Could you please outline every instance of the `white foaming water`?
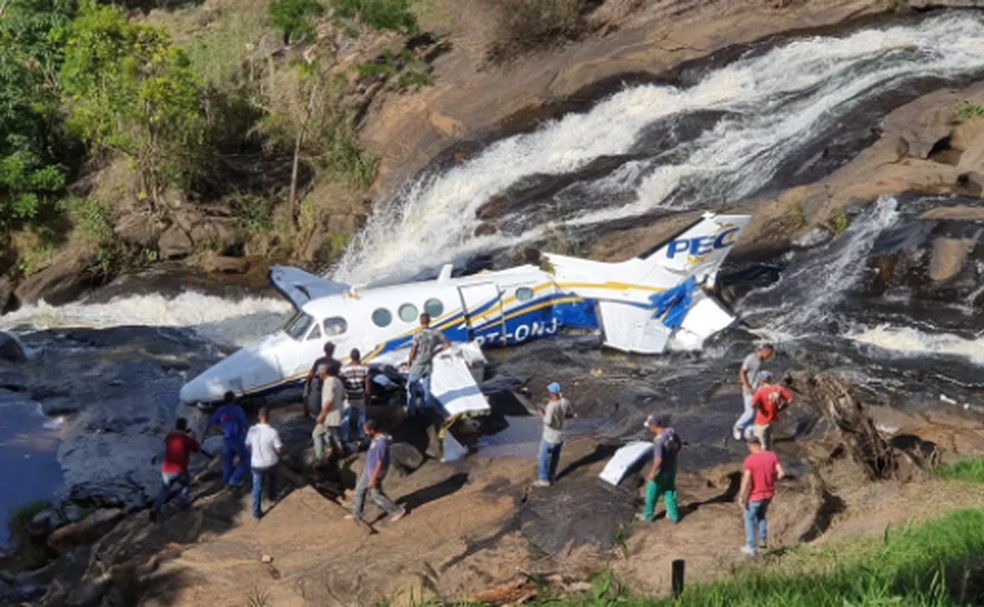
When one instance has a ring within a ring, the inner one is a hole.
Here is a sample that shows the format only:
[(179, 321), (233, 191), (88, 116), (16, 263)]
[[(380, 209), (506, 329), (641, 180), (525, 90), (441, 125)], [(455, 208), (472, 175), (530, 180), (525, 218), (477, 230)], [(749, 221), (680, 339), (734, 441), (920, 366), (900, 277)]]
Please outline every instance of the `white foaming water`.
[(23, 307), (0, 318), (0, 329), (16, 332), (25, 327), (35, 330), (76, 327), (102, 328), (132, 325), (139, 326), (182, 327), (192, 328), (203, 338), (218, 344), (242, 347), (265, 335), (278, 327), (292, 309), (289, 303), (281, 299), (248, 297), (238, 300), (231, 300), (195, 292), (186, 292), (170, 299), (156, 294), (120, 297), (105, 303), (72, 303), (61, 306), (52, 306), (45, 303)]
[(656, 159), (638, 161), (630, 170), (616, 170), (587, 188), (603, 201), (617, 192), (632, 194), (624, 205), (557, 213), (555, 222), (586, 225), (640, 215), (660, 207), (705, 207), (738, 200), (768, 183), (784, 158), (822, 134), (850, 111), (891, 87), (922, 77), (953, 77), (984, 69), (984, 16), (968, 13), (939, 15), (917, 24), (862, 31), (841, 38), (817, 37), (793, 41), (759, 56), (742, 59), (713, 72), (692, 88), (646, 85), (628, 88), (597, 104), (591, 111), (551, 121), (535, 132), (497, 141), (476, 157), (439, 175), (429, 174), (409, 184), (395, 199), (380, 205), (361, 234), (354, 240), (334, 273), (337, 279), (363, 283), (409, 274), (479, 252), (510, 247), (542, 237), (545, 227), (532, 221), (518, 233), (473, 236), (481, 223), (476, 214), (482, 205), (527, 177), (576, 173), (597, 158), (628, 153), (650, 124), (706, 109), (725, 113), (713, 129), (674, 149), (673, 164), (662, 164)]
[(822, 323), (845, 294), (862, 276), (867, 269), (865, 260), (880, 233), (898, 220), (897, 201), (893, 198), (880, 198), (869, 212), (855, 219), (846, 231), (826, 245), (806, 254), (804, 260), (788, 268), (779, 281), (752, 293), (736, 307), (742, 317), (763, 316), (768, 319), (760, 330), (764, 335), (777, 340), (783, 340), (821, 329)]
[(849, 339), (909, 356), (942, 355), (951, 355), (965, 357), (975, 364), (984, 366), (984, 337), (971, 339), (948, 333), (931, 334), (914, 328), (880, 325), (873, 328), (846, 335)]

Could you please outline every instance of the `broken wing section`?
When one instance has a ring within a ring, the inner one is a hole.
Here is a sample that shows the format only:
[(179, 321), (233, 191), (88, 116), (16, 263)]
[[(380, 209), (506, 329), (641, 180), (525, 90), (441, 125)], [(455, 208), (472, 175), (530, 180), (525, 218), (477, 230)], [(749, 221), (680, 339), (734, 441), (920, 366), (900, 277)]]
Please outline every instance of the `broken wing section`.
[(274, 265), (269, 270), (269, 280), (272, 286), (286, 298), (299, 310), (309, 301), (323, 297), (342, 294), (351, 290), (351, 285), (330, 281), (294, 267)]
[(431, 377), (431, 393), (448, 414), (448, 420), (486, 414), (491, 411), (490, 405), (482, 393), (477, 382), (476, 375), (480, 378), (486, 361), (479, 346), (473, 342), (463, 344), (456, 344), (449, 350), (438, 354), (433, 360), (433, 369)]

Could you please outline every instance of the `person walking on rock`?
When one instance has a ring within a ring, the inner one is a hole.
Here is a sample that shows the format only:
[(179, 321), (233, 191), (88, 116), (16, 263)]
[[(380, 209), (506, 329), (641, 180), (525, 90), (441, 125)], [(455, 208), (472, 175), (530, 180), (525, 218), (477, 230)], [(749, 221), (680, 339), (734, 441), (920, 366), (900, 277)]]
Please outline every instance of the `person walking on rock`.
[(323, 347), (323, 351), (324, 355), (316, 359), (313, 364), (306, 380), (303, 396), (307, 407), (308, 414), (312, 417), (317, 417), (321, 409), (322, 403), (322, 385), (318, 372), (318, 368), (322, 366), (337, 362), (334, 358), (335, 344), (330, 341), (326, 341)]
[(574, 415), (573, 409), (569, 401), (563, 397), (560, 384), (555, 382), (548, 385), (548, 400), (547, 405), (538, 411), (543, 421), (543, 430), (538, 459), (538, 479), (533, 483), (533, 487), (549, 487), (556, 479), (556, 475), (564, 439), (563, 431), (566, 419)]
[(250, 425), (243, 409), (236, 401), (235, 394), (230, 391), (225, 393), (223, 403), (209, 418), (208, 425), (221, 427), (223, 434), (223, 481), (228, 486), (239, 486), (243, 481), (249, 469), (250, 456), (245, 447), (245, 436)]
[(366, 420), (366, 407), (371, 398), (371, 380), (368, 367), (361, 362), (361, 352), (357, 349), (353, 349), (350, 354), (350, 363), (342, 368), (340, 376), (345, 388), (346, 402), (344, 417), (342, 423), (342, 440), (347, 444), (351, 437), (351, 426), (353, 422), (357, 424), (357, 435), (360, 442), (365, 439), (364, 428)]
[(450, 348), (451, 344), (439, 330), (430, 328), (431, 319), (429, 314), (424, 313), (419, 316), (420, 328), (414, 336), (408, 360), (409, 370), (407, 389), (407, 414), (411, 416), (416, 414), (418, 410), (417, 400), (420, 400), (419, 410), (425, 410), (430, 407), (431, 399), (431, 377), (433, 369), (433, 358), (443, 350)]
[(339, 456), (343, 455), (343, 446), (341, 440), (342, 410), (344, 405), (345, 391), (344, 384), (339, 378), (339, 365), (336, 360), (331, 363), (320, 365), (317, 371), (321, 386), (322, 393), (321, 397), (322, 401), (321, 409), (316, 418), (316, 424), (312, 432), (315, 458), (319, 463), (325, 460), (325, 445), (328, 445), (332, 455)]
[(775, 494), (775, 482), (784, 477), (784, 471), (777, 457), (773, 452), (763, 450), (758, 437), (754, 435), (748, 439), (748, 448), (751, 454), (744, 460), (742, 478), (738, 496), (738, 501), (743, 513), (746, 536), (746, 543), (740, 551), (747, 556), (755, 556), (758, 550), (767, 548), (767, 524), (766, 517), (769, 506)]
[(745, 430), (752, 425), (755, 412), (751, 405), (758, 382), (757, 378), (763, 362), (774, 357), (775, 349), (772, 344), (764, 344), (744, 359), (739, 372), (739, 380), (742, 388), (743, 406), (743, 413), (736, 422), (733, 431), (733, 438), (738, 441), (743, 438)]
[(752, 405), (756, 413), (753, 428), (753, 435), (758, 438), (763, 449), (767, 451), (772, 451), (772, 425), (777, 421), (779, 413), (793, 402), (793, 395), (784, 387), (773, 382), (773, 375), (767, 371), (761, 371), (758, 375), (759, 386), (754, 395)]
[(175, 423), (175, 430), (166, 435), (164, 459), (161, 466), (162, 486), (154, 501), (150, 515), (151, 520), (155, 521), (159, 518), (164, 505), (174, 491), (178, 490), (179, 502), (182, 510), (189, 505), (189, 488), (191, 480), (188, 471), (188, 463), (191, 453), (199, 452), (200, 448), (193, 431), (189, 429), (185, 418), (178, 418)]
[(267, 490), (268, 501), (272, 503), (276, 501), (276, 467), (282, 454), (283, 447), (278, 431), (269, 425), (269, 410), (264, 407), (259, 410), (258, 417), (258, 423), (249, 429), (246, 439), (246, 445), (251, 454), (252, 482), (252, 514), (254, 519), (258, 520), (263, 516), (262, 503), (262, 494), (265, 486)]
[(674, 523), (679, 522), (679, 515), (675, 482), (678, 455), (683, 443), (673, 428), (667, 426), (663, 420), (651, 414), (643, 424), (654, 435), (653, 444), (653, 462), (646, 474), (646, 492), (644, 510), (638, 518), (650, 522), (654, 520), (656, 506), (660, 496), (665, 496), (667, 518)]
[(406, 509), (393, 502), (383, 491), (382, 484), (390, 464), (389, 457), (390, 437), (380, 432), (375, 420), (368, 420), (364, 426), (364, 430), (371, 440), (370, 446), (366, 455), (365, 465), (356, 486), (353, 509), (352, 513), (345, 518), (351, 520), (362, 521), (366, 494), (368, 493), (373, 502), (390, 516), (390, 522), (395, 523), (407, 514)]

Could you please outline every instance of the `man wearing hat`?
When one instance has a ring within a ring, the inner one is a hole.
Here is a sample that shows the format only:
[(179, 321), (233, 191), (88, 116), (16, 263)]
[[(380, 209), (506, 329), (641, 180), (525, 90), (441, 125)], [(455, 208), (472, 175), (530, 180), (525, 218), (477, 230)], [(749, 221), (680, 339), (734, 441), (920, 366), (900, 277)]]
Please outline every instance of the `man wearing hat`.
[(574, 416), (572, 406), (567, 399), (562, 396), (560, 383), (554, 382), (548, 385), (548, 401), (545, 407), (539, 410), (539, 414), (543, 421), (543, 431), (539, 454), (538, 479), (533, 483), (533, 487), (549, 487), (556, 479), (556, 474), (563, 442), (563, 429), (566, 418)]
[(784, 387), (774, 382), (772, 374), (767, 371), (760, 371), (757, 377), (759, 387), (756, 391), (752, 401), (752, 406), (755, 413), (755, 418), (751, 433), (758, 438), (763, 449), (767, 451), (772, 451), (772, 424), (777, 421), (779, 412), (791, 404), (794, 396)]
[(680, 521), (677, 506), (677, 494), (675, 483), (678, 453), (682, 446), (682, 442), (673, 428), (667, 426), (664, 420), (654, 415), (650, 415), (643, 425), (653, 433), (653, 463), (646, 475), (646, 495), (643, 513), (636, 518), (650, 522), (654, 520), (656, 503), (661, 495), (665, 496), (667, 517), (674, 523)]
[(738, 503), (743, 513), (746, 535), (746, 543), (740, 551), (747, 556), (755, 556), (758, 549), (767, 548), (767, 527), (766, 516), (768, 508), (775, 494), (775, 482), (786, 475), (777, 457), (773, 452), (763, 450), (758, 437), (753, 436), (748, 439), (747, 444), (750, 455), (744, 460), (742, 478), (738, 496)]

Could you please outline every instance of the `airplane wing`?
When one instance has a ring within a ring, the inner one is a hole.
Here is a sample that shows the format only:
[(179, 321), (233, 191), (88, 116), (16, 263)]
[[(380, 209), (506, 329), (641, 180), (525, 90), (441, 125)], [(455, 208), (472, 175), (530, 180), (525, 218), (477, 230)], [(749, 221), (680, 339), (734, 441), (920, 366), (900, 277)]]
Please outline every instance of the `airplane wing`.
[(299, 310), (305, 304), (313, 299), (331, 295), (338, 295), (351, 290), (351, 285), (330, 281), (294, 267), (274, 265), (269, 269), (269, 279), (272, 286), (285, 297)]
[(482, 369), (486, 361), (479, 346), (473, 342), (463, 344), (455, 344), (451, 349), (436, 356), (433, 361), (433, 371), (431, 377), (431, 390), (433, 397), (439, 401), (448, 414), (448, 419), (486, 414), (491, 411), (491, 407), (482, 393), (473, 374), (473, 369)]
[(652, 454), (653, 443), (649, 441), (634, 441), (617, 450), (599, 475), (601, 479), (615, 486), (619, 485), (631, 468), (646, 457)]

